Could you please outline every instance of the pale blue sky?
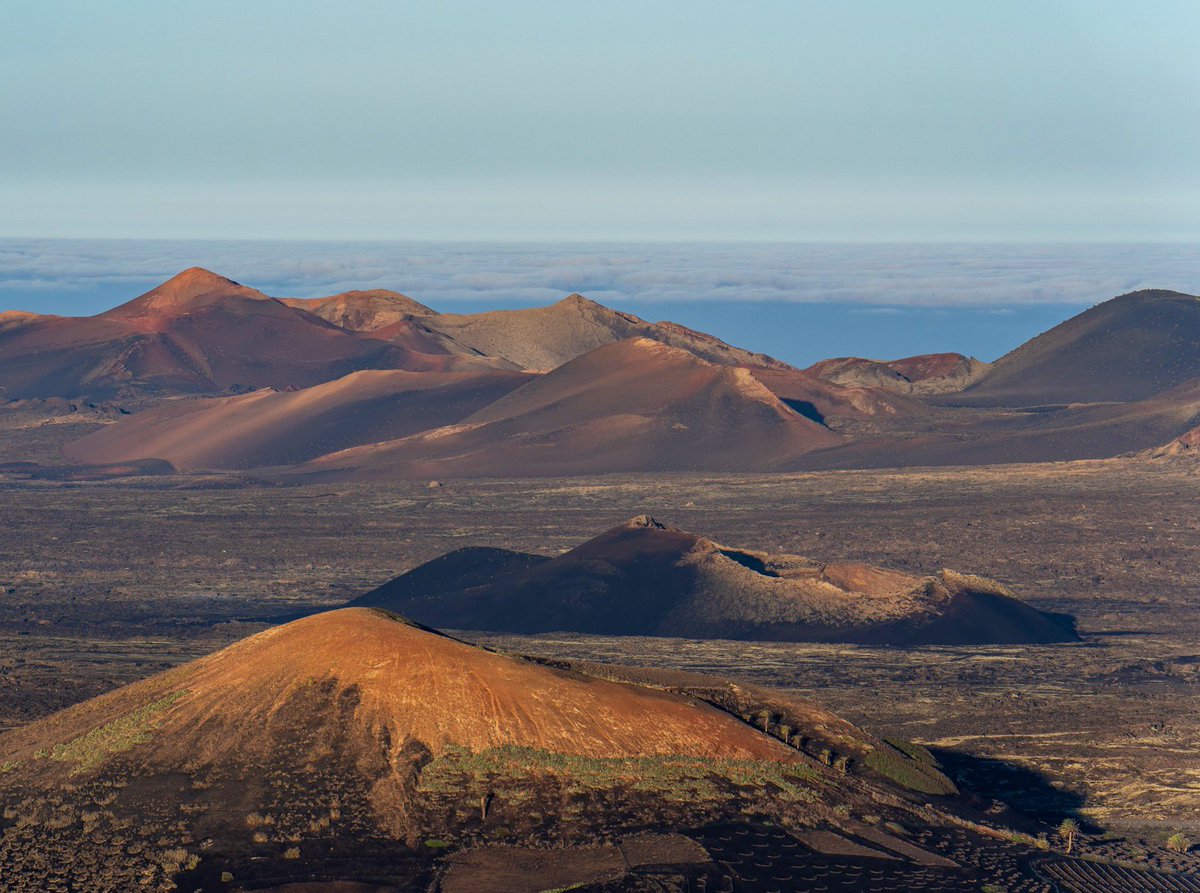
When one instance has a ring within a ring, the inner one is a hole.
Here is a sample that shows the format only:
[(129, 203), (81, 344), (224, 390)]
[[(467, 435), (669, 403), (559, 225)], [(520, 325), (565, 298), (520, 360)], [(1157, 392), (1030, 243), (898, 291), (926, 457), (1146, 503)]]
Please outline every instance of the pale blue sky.
[(1189, 240), (1200, 236), (1200, 2), (1086, 0), (893, 0), (710, 2), (350, 2), (62, 0), (7, 5), (0, 37), (0, 236), (379, 239)]

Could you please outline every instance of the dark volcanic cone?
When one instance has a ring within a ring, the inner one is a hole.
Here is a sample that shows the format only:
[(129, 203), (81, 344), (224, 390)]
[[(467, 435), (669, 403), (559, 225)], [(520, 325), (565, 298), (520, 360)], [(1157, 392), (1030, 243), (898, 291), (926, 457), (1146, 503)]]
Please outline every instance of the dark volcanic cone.
[(494, 550), (464, 549), (439, 558), (371, 591), (350, 604), (388, 607), (439, 627), (530, 633), (560, 631), (600, 634), (803, 641), (839, 641), (889, 645), (1039, 643), (1076, 640), (1073, 620), (1065, 616), (1045, 613), (1020, 601), (994, 580), (945, 570), (926, 578), (856, 563), (825, 563), (805, 558), (729, 548), (641, 516), (608, 531), (555, 559)]

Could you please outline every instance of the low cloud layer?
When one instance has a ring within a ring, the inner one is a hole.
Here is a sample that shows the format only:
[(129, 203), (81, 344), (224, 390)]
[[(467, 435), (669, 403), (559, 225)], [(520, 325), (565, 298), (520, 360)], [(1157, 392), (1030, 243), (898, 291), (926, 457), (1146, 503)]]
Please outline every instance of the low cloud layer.
[(0, 307), (64, 313), (96, 312), (111, 304), (110, 295), (134, 296), (188, 266), (200, 265), (277, 296), (315, 296), (355, 288), (392, 288), (438, 308), (453, 310), (455, 302), (525, 305), (551, 302), (575, 291), (610, 305), (691, 301), (831, 302), (879, 307), (927, 307), (996, 308), (1035, 304), (1092, 304), (1124, 292), (1152, 286), (1200, 293), (1200, 247), (1186, 244), (1134, 245), (861, 245), (685, 244), (623, 245), (241, 242), (7, 240), (0, 240)]

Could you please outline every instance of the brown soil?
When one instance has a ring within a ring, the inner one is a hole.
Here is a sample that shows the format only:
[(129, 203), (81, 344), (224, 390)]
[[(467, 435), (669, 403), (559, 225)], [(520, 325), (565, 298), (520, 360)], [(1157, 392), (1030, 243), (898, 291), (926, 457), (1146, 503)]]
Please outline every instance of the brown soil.
[(1143, 290), (1105, 301), (1040, 335), (998, 360), (983, 379), (952, 400), (956, 403), (984, 406), (1039, 406), (1053, 404), (1144, 400), (1200, 376), (1200, 297), (1164, 290)]
[(364, 480), (477, 476), (514, 471), (522, 475), (541, 476), (591, 470), (605, 472), (635, 469), (777, 467), (809, 451), (838, 442), (838, 435), (791, 410), (746, 370), (708, 363), (688, 353), (644, 337), (603, 346), (542, 376), (453, 426), (420, 433), (406, 439), (345, 450), (304, 465), (287, 477), (293, 480)]
[(470, 315), (440, 314), (425, 323), (458, 343), (486, 356), (503, 358), (524, 369), (548, 371), (575, 359), (596, 348), (633, 337), (647, 338), (680, 348), (707, 361), (728, 365), (755, 365), (787, 369), (791, 367), (763, 355), (733, 347), (713, 337), (669, 322), (649, 323), (635, 316), (610, 309), (577, 294), (573, 294), (551, 306), (521, 310), (501, 310)]
[(453, 856), (449, 861), (449, 869), (440, 886), (441, 893), (541, 893), (548, 890), (563, 890), (584, 885), (619, 879), (625, 875), (627, 866), (620, 850), (614, 846), (599, 847), (576, 847), (552, 850), (539, 850), (511, 847), (486, 847), (464, 851)]
[(360, 371), (329, 382), (298, 391), (263, 390), (232, 397), (176, 400), (136, 414), (66, 446), (64, 457), (85, 464), (110, 463), (154, 457), (166, 461), (178, 470), (237, 469), (298, 464), (342, 448), (408, 436), (434, 425), (455, 423), (530, 380), (530, 375), (512, 372), (419, 373), (396, 370)]
[(646, 689), (573, 675), (482, 650), (369, 609), (349, 609), (322, 614), (259, 633), (216, 654), (85, 703), (0, 738), (0, 763), (18, 763), (34, 779), (102, 768), (90, 754), (77, 761), (38, 761), (34, 754), (81, 738), (91, 731), (171, 698), (156, 718), (154, 739), (137, 749), (139, 765), (162, 772), (196, 761), (208, 766), (234, 766), (277, 749), (280, 740), (303, 740), (312, 734), (294, 726), (282, 709), (309, 685), (353, 701), (354, 728), (341, 728), (340, 736), (368, 748), (382, 741), (420, 741), (436, 756), (451, 745), (479, 751), (513, 745), (599, 758), (677, 755), (722, 759), (796, 760), (786, 747), (716, 710)]

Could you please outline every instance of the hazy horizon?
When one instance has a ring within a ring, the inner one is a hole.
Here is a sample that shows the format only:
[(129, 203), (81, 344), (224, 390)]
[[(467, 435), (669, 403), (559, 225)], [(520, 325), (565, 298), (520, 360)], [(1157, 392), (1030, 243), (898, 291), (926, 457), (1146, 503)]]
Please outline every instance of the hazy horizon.
[(960, 352), (991, 360), (1091, 305), (1129, 291), (1155, 287), (1200, 294), (1200, 247), (1191, 245), (833, 244), (765, 243), (514, 243), (0, 239), (0, 308), (75, 315), (94, 314), (136, 296), (189, 266), (200, 265), (278, 297), (314, 297), (351, 289), (384, 288), (400, 291), (442, 312), (466, 312), (545, 305), (576, 291), (609, 306), (653, 320), (669, 319), (800, 366), (839, 354), (887, 359), (929, 352)]

